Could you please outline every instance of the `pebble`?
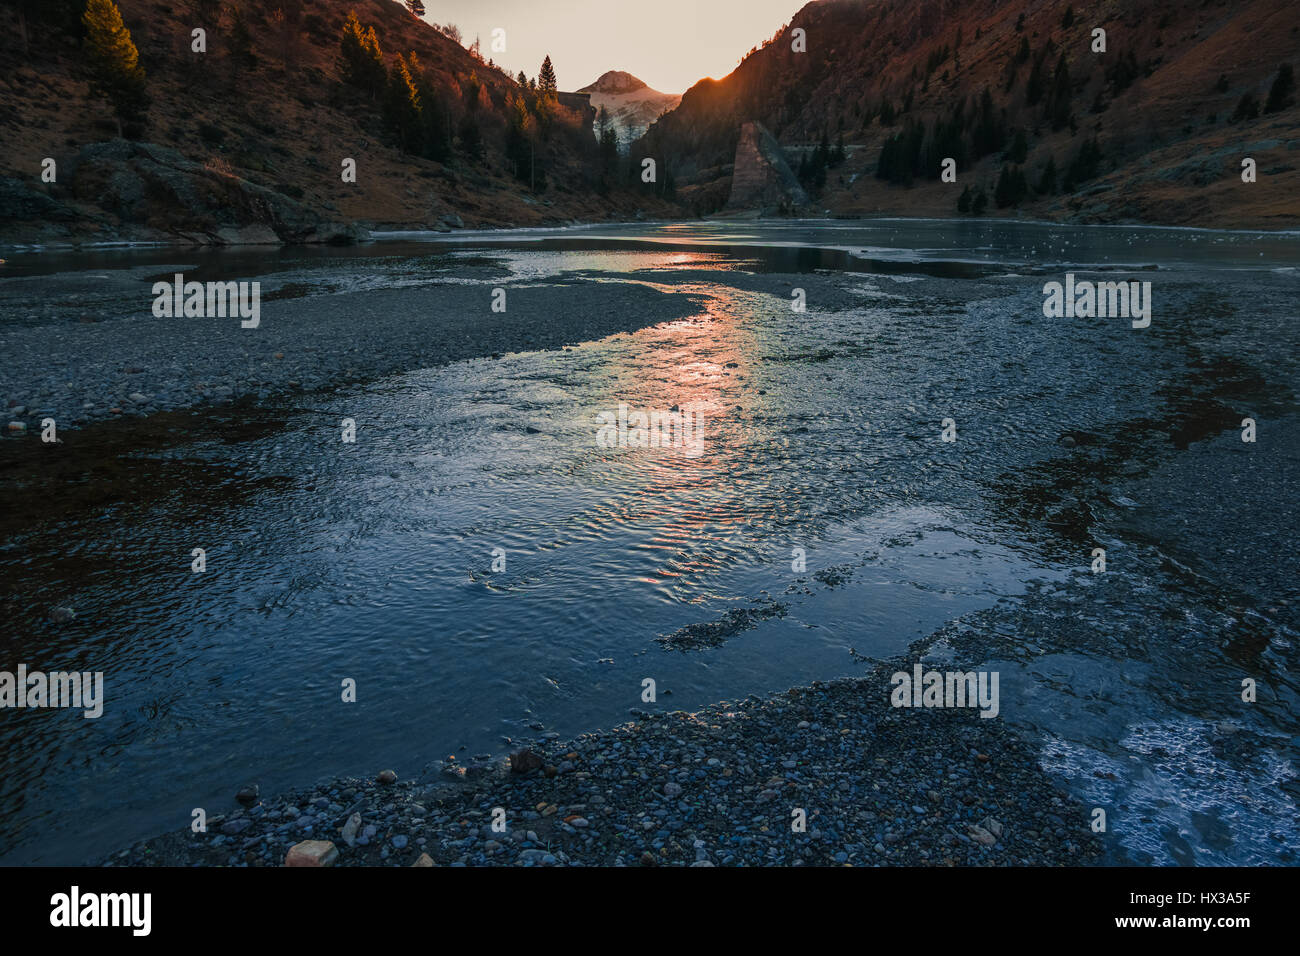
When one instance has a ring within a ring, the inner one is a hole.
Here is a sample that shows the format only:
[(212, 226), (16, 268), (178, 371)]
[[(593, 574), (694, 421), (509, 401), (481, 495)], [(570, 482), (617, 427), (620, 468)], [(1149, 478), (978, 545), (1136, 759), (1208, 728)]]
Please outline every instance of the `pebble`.
[[(343, 780), (260, 804), (216, 825), (212, 834), (184, 835), (184, 856), (172, 859), (163, 843), (136, 845), (126, 858), (110, 857), (112, 865), (274, 865), (292, 839), (327, 844), (318, 837), (342, 833), (337, 865), (413, 865), (405, 850), (415, 848), (437, 866), (536, 866), (851, 865), (862, 861), (893, 865), (1076, 865), (1101, 859), (1101, 842), (1088, 831), (1086, 810), (1059, 791), (1038, 766), (1032, 748), (999, 722), (979, 721), (977, 713), (934, 711), (924, 718), (888, 707), (887, 674), (818, 683), (769, 697), (722, 703), (694, 714), (675, 712), (565, 742), (537, 743), (529, 751), (543, 766), (573, 764), (571, 771), (553, 776), (504, 772), (504, 761), (481, 777), (431, 791), (428, 781)], [(513, 806), (525, 825), (500, 835), (490, 828), (495, 806)], [(809, 811), (809, 833), (790, 833), (789, 806), (820, 807)], [(867, 773), (854, 763), (857, 739), (872, 741)], [(1002, 842), (1014, 825), (1020, 839)], [(795, 733), (802, 720), (813, 733)]]

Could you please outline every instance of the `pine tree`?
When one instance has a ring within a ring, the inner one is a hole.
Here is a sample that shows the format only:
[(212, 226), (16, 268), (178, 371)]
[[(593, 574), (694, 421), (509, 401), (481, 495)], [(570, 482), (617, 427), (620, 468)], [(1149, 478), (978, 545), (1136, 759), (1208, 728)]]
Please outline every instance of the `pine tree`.
[(1026, 86), (1026, 103), (1031, 106), (1036, 105), (1042, 98), (1046, 82), (1044, 71), (1044, 63), (1047, 49), (1043, 49), (1034, 60)]
[(524, 183), (531, 183), (533, 171), (533, 156), (534, 146), (530, 139), (530, 133), (533, 122), (523, 95), (507, 97), (507, 125), (505, 147), (506, 157), (516, 178)]
[(1118, 96), (1138, 79), (1142, 72), (1133, 49), (1129, 48), (1119, 53), (1106, 73), (1107, 80), (1110, 85), (1111, 94), (1112, 98)]
[(355, 11), (349, 10), (340, 36), (339, 65), (341, 75), (344, 81), (355, 86), (359, 86), (362, 72), (363, 44), (362, 32)]
[(441, 162), (450, 155), (450, 114), (442, 97), (434, 89), (416, 53), (412, 51), (407, 58), (408, 74), (415, 89), (421, 113), (420, 134), (421, 154), (427, 158)]
[(836, 145), (830, 155), (830, 165), (833, 167), (841, 165), (846, 159), (847, 155), (843, 133), (840, 133)]
[(461, 143), (461, 149), (470, 159), (476, 162), (483, 158), (483, 146), (482, 135), (477, 118), (472, 112), (467, 112), (462, 120), (458, 131)]
[(1045, 195), (1055, 193), (1056, 189), (1057, 169), (1055, 162), (1054, 157), (1049, 156), (1047, 163), (1044, 167), (1037, 188), (1038, 192)]
[(363, 38), (364, 64), (367, 86), (372, 96), (377, 95), (386, 86), (387, 72), (377, 36), (373, 27), (368, 28)]
[(940, 178), (943, 160), (950, 158), (956, 161), (959, 168), (966, 164), (967, 152), (963, 134), (964, 124), (963, 118), (966, 104), (964, 99), (957, 102), (951, 114), (945, 118), (936, 118), (921, 160), (921, 168), (926, 178), (935, 179)]
[(363, 31), (354, 11), (349, 11), (340, 37), (340, 71), (345, 82), (375, 96), (385, 89), (389, 77), (373, 26)]
[(600, 143), (600, 153), (603, 164), (607, 172), (612, 172), (617, 163), (618, 157), (618, 133), (616, 121), (612, 121), (602, 132)]
[(619, 155), (617, 125), (615, 120), (610, 116), (607, 108), (602, 106), (598, 115), (598, 150), (601, 172), (600, 187), (603, 193), (608, 191), (609, 183), (616, 175)]
[(1259, 114), (1259, 105), (1252, 93), (1246, 92), (1240, 100), (1229, 121), (1233, 123), (1243, 120), (1247, 121), (1256, 119)]
[(1063, 52), (1058, 60), (1053, 79), (1052, 88), (1048, 101), (1047, 112), (1053, 131), (1058, 131), (1069, 123), (1071, 110), (1072, 90), (1068, 66)]
[(971, 136), (973, 158), (978, 159), (983, 156), (1001, 149), (1005, 141), (1006, 133), (1004, 124), (994, 105), (989, 88), (985, 86), (982, 90)]
[(552, 100), (557, 99), (558, 88), (556, 75), (549, 55), (547, 55), (542, 63), (537, 80), (538, 89), (544, 98)]
[(124, 121), (133, 126), (141, 120), (148, 105), (145, 70), (139, 65), (139, 54), (115, 4), (110, 0), (88, 0), (82, 20), (86, 30), (85, 45), (93, 77), (91, 85), (111, 102), (121, 127)]
[(1080, 147), (1066, 172), (1063, 184), (1063, 192), (1072, 193), (1078, 185), (1095, 177), (1099, 171), (1102, 157), (1102, 153), (1098, 142), (1095, 136), (1084, 142)]
[(1293, 70), (1290, 64), (1284, 64), (1279, 67), (1277, 74), (1269, 92), (1263, 112), (1267, 114), (1281, 111), (1291, 104), (1292, 100), (1291, 94), (1294, 88), (1294, 81)]
[(1008, 166), (1003, 164), (994, 191), (994, 197), (995, 205), (999, 208), (1004, 208), (1012, 204), (1011, 191), (1012, 193), (1011, 179)]
[(1006, 155), (1009, 160), (1015, 164), (1024, 164), (1028, 151), (1027, 137), (1023, 128), (1018, 128), (1011, 146)]
[(910, 186), (916, 174), (934, 175), (924, 168), (923, 148), (925, 137), (925, 129), (921, 121), (909, 119), (904, 125), (903, 130), (885, 142), (878, 160), (876, 177), (892, 183)]
[(383, 119), (390, 136), (397, 146), (405, 152), (419, 154), (422, 148), (422, 111), (418, 92), (410, 74), (406, 59), (399, 54), (389, 71), (383, 101)]

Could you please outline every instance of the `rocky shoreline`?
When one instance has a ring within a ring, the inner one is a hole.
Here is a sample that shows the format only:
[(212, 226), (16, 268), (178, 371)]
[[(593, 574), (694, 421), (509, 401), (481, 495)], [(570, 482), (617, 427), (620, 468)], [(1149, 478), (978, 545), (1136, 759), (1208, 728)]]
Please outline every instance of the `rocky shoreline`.
[[(1086, 865), (1101, 862), (1104, 844), (1090, 829), (1088, 809), (1060, 790), (1038, 765), (1035, 747), (1000, 719), (981, 719), (975, 709), (903, 709), (889, 705), (890, 673), (911, 666), (902, 660), (878, 663), (866, 677), (817, 682), (768, 697), (718, 703), (698, 712), (636, 712), (630, 723), (563, 742), (554, 732), (511, 742), (512, 755), (447, 756), (406, 781), (400, 771), (378, 771), (372, 779), (344, 778), (263, 800), (252, 785), (207, 817), (206, 832), (178, 831), (147, 839), (97, 862), (102, 866), (281, 866), (293, 848), (324, 866), (836, 866)], [(803, 811), (807, 829), (797, 832), (797, 811)]]

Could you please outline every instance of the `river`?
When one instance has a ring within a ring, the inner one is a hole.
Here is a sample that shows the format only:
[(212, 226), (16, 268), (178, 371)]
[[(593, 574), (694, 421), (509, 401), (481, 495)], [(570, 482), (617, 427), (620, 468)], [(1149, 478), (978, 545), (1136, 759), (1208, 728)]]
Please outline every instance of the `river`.
[[(227, 807), (237, 787), (255, 780), (265, 793), (393, 766), (409, 775), (446, 754), (500, 753), (539, 728), (569, 736), (627, 720), (648, 676), (672, 710), (862, 672), (857, 656), (948, 655), (1001, 671), (1001, 716), (1042, 741), (1044, 767), (1073, 792), (1107, 808), (1122, 862), (1294, 864), (1298, 833), (1297, 563), (1300, 234), (886, 220), (869, 222), (643, 224), (507, 233), (387, 235), (355, 249), (203, 251), (146, 248), (10, 253), (0, 275), (7, 332), (29, 336), (76, 323), (53, 289), (74, 288), (129, 336), (129, 315), (148, 309), (121, 277), (168, 280), (175, 263), (197, 278), (261, 279), (268, 326), (281, 302), (471, 284), (522, 292), (563, 282), (630, 285), (692, 298), (686, 316), (563, 348), (495, 353), (310, 392), (204, 407), (179, 428), (91, 426), (64, 434), (74, 459), (32, 490), (36, 437), (2, 442), (1, 666), (105, 672), (105, 714), (10, 709), (0, 715), (0, 863), (82, 863), (150, 834), (188, 825), (193, 807)], [(1070, 274), (1152, 282), (1152, 325), (1136, 330), (1126, 318), (1044, 318), (1042, 285)], [(694, 448), (604, 447), (597, 416), (627, 410), (697, 412), (704, 428)], [(75, 608), (74, 622), (51, 624), (51, 606)], [(343, 419), (359, 422), (354, 444), (339, 438)], [(193, 548), (205, 548), (206, 571), (190, 571)], [(1256, 442), (1242, 442), (1243, 418), (1256, 420)], [(1256, 701), (1242, 701), (1244, 678), (1256, 681)]]

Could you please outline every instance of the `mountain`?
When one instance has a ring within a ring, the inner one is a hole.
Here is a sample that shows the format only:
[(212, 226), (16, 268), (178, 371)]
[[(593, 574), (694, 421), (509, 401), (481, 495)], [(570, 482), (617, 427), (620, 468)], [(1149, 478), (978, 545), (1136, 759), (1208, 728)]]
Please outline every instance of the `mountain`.
[(681, 99), (681, 95), (661, 93), (649, 87), (637, 77), (623, 71), (608, 71), (593, 83), (576, 92), (591, 94), (591, 105), (597, 109), (605, 108), (615, 126), (620, 148), (642, 136), (650, 125), (664, 113), (676, 107)]
[[(1008, 0), (825, 0), (807, 4), (723, 80), (702, 80), (631, 147), (631, 160), (652, 156), (674, 177), (678, 199), (695, 214), (711, 214), (728, 204), (744, 124), (757, 121), (774, 135), (811, 198), (808, 210), (836, 215), (954, 215), (978, 207), (984, 214), (1088, 222), (1140, 221), (1219, 227), (1295, 227), (1300, 220), (1300, 114), (1296, 105), (1294, 67), (1300, 66), (1300, 23), (1293, 0), (1103, 0), (1093, 3)], [(943, 159), (955, 159), (956, 183), (940, 181)], [(1258, 181), (1242, 182), (1242, 160), (1255, 160)]]
[[(82, 16), (88, 0), (0, 0), (0, 242), (78, 242), (111, 239), (177, 239), (202, 243), (344, 241), (364, 235), (365, 229), (559, 224), (573, 220), (670, 214), (674, 208), (601, 166), (584, 97), (544, 98), (392, 0), (287, 0), (237, 5), (208, 0), (118, 0), (116, 6), (139, 54), (148, 106), (141, 118), (116, 117), (108, 99), (93, 90)], [(343, 33), (353, 10), (361, 33), (353, 51), (369, 73), (344, 62)], [(345, 159), (355, 160), (355, 182), (343, 179)], [(195, 28), (205, 29), (204, 44), (193, 38)], [(44, 177), (52, 160), (53, 182)]]

